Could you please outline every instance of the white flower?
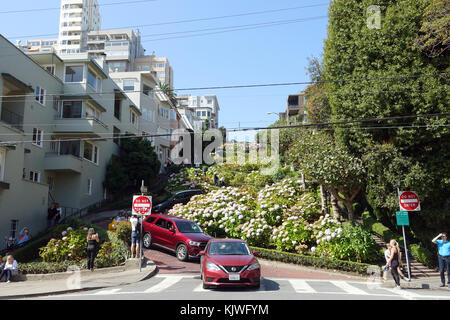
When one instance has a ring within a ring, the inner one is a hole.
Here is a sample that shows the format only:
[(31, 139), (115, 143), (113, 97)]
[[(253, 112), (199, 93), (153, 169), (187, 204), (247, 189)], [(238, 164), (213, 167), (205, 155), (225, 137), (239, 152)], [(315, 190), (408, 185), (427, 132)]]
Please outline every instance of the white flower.
[(317, 251), (316, 250), (316, 247), (312, 247), (311, 250), (313, 252)]
[(326, 240), (329, 241), (331, 240), (331, 236), (327, 236)]

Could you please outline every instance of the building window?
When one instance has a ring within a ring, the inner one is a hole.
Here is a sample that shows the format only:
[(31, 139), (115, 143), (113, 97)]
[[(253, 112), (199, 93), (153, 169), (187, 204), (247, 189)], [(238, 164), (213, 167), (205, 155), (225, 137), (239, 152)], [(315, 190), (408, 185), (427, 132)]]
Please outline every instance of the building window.
[(88, 142), (84, 142), (84, 147), (83, 158), (87, 160), (96, 164), (98, 164), (98, 147)]
[(4, 181), (5, 168), (6, 158), (6, 150), (2, 148), (0, 148), (0, 181)]
[(134, 125), (132, 126), (137, 127), (138, 121), (137, 122), (138, 117), (137, 116), (134, 112), (130, 111), (130, 122)]
[(50, 74), (55, 75), (55, 66), (53, 65), (48, 65), (50, 66), (45, 66), (45, 68)]
[(132, 79), (127, 79), (129, 80), (123, 80), (123, 90), (126, 91), (134, 91), (134, 84), (135, 86), (134, 82), (136, 82)]
[(92, 179), (88, 179), (87, 189), (87, 193), (88, 195), (92, 195), (92, 191), (93, 181)]
[(43, 135), (43, 130), (37, 128), (33, 128), (33, 131), (32, 144), (37, 146), (42, 147)]
[(119, 129), (115, 127), (113, 129), (113, 142), (118, 145), (120, 145), (120, 129)]
[(49, 187), (49, 191), (53, 191), (54, 189), (55, 181), (53, 177), (52, 176), (48, 176), (47, 179), (47, 183)]
[(202, 117), (205, 117), (206, 115), (206, 111), (202, 111)]
[(165, 66), (165, 64), (163, 63), (158, 63), (157, 66), (157, 68), (164, 68)]
[(72, 155), (78, 158), (80, 157), (80, 153), (81, 143), (80, 141), (61, 141), (59, 144), (59, 154), (62, 155)]
[(86, 108), (85, 117), (88, 118), (93, 118), (99, 120), (100, 118), (100, 114), (96, 109), (92, 107), (88, 104), (86, 104)]
[(207, 104), (212, 104), (212, 99), (207, 99)]
[(207, 116), (210, 117), (211, 116), (211, 112), (209, 111), (207, 111)]
[(11, 224), (10, 237), (15, 239), (16, 237), (17, 229), (19, 220), (11, 220)]
[(82, 101), (64, 101), (63, 103), (62, 118), (81, 118), (82, 110)]
[(65, 82), (70, 82), (68, 83), (75, 82), (83, 82), (84, 75), (83, 74), (84, 66), (66, 66), (65, 71)]
[(119, 98), (115, 98), (114, 105), (114, 115), (119, 121), (121, 118), (121, 99)]
[(38, 86), (37, 85), (35, 92), (35, 98), (40, 104), (45, 105), (46, 97), (46, 90)]
[(40, 172), (36, 171), (30, 170), (29, 175), (29, 180), (32, 181), (36, 182), (40, 182)]
[(151, 91), (152, 93), (152, 88), (146, 85), (143, 85), (143, 94), (147, 95), (148, 97)]
[(98, 77), (88, 69), (88, 75), (87, 80), (88, 84), (97, 92), (100, 92), (101, 90), (101, 78)]

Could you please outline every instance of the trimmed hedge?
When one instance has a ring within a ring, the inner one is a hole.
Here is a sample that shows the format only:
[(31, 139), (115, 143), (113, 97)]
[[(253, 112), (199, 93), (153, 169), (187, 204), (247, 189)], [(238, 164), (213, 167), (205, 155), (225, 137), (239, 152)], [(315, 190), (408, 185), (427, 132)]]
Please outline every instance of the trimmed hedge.
[(76, 266), (82, 269), (86, 269), (87, 259), (84, 259), (78, 262), (74, 261), (66, 261), (55, 263), (57, 262), (47, 262), (37, 261), (25, 263), (19, 263), (19, 274), (40, 274), (55, 273), (66, 272), (70, 266)]
[(418, 261), (426, 266), (430, 268), (435, 268), (437, 264), (436, 263), (436, 255), (435, 255), (429, 250), (422, 245), (420, 244), (411, 244), (410, 247), (410, 251), (412, 256)]
[[(378, 222), (370, 216), (369, 212), (365, 211), (362, 215), (362, 218), (364, 227), (378, 235), (386, 242), (388, 242), (392, 239), (396, 239), (399, 243), (400, 247), (404, 248), (403, 247), (403, 238), (393, 232), (382, 224)], [(421, 244), (409, 244), (409, 252), (413, 258), (427, 267), (432, 268), (436, 267), (436, 262), (435, 255), (427, 248)]]
[[(357, 273), (361, 275), (365, 275), (374, 271), (373, 267), (369, 264), (346, 261), (329, 259), (311, 256), (302, 255), (291, 253), (284, 252), (268, 249), (256, 247), (250, 247), (254, 250), (259, 251), (258, 257), (265, 259), (297, 264), (307, 266), (312, 266), (317, 268), (321, 268), (333, 270), (337, 270)], [(380, 270), (381, 272), (381, 268), (377, 266)]]
[(22, 263), (27, 262), (31, 262), (37, 259), (40, 259), (39, 252), (39, 248), (46, 246), (50, 239), (61, 235), (61, 232), (65, 230), (69, 227), (76, 229), (82, 227), (82, 226), (95, 229), (99, 236), (99, 240), (102, 242), (107, 241), (109, 238), (106, 231), (96, 225), (91, 224), (79, 219), (74, 217), (70, 217), (63, 223), (56, 226), (53, 230), (46, 234), (40, 237), (32, 238), (28, 244), (21, 248), (14, 250), (12, 254), (15, 260)]

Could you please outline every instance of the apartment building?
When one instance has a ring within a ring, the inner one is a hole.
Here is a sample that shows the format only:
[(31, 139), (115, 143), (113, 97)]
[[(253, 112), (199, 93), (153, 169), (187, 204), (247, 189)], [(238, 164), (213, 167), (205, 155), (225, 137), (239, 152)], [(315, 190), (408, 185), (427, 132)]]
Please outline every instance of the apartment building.
[(131, 29), (115, 29), (111, 30), (101, 30), (89, 32), (87, 42), (87, 51), (91, 57), (96, 57), (102, 55), (106, 56), (106, 60), (109, 66), (110, 72), (121, 72), (136, 71), (135, 66), (135, 62), (136, 58), (143, 56), (145, 51), (141, 43), (141, 37), (139, 31), (134, 31)]
[(180, 114), (185, 128), (195, 131), (202, 131), (202, 120), (197, 115), (197, 113), (194, 108), (189, 107), (189, 95), (181, 95), (177, 97), (177, 108)]
[(189, 95), (187, 98), (188, 103), (188, 107), (194, 110), (197, 116), (202, 122), (202, 127), (207, 127), (209, 129), (219, 128), (219, 113), (220, 109), (218, 101), (216, 95), (194, 96)]
[[(0, 35), (0, 46), (2, 50), (0, 61), (0, 210), (2, 217), (0, 228), (0, 236), (10, 236), (25, 226), (29, 227), (32, 233), (40, 232), (46, 225), (46, 212), (50, 202), (56, 201), (65, 209), (70, 208), (81, 209), (105, 199), (108, 193), (103, 186), (106, 169), (112, 155), (119, 152), (119, 138), (114, 131), (117, 127), (121, 133), (140, 134), (139, 123), (140, 111), (108, 75), (108, 69), (105, 61), (90, 59), (87, 54), (58, 55), (44, 52), (25, 54), (10, 42)], [(114, 115), (120, 113), (119, 119)]]
[(171, 125), (171, 121), (174, 117), (173, 112), (176, 112), (167, 97), (158, 87), (158, 81), (155, 77), (153, 72), (149, 71), (136, 71), (132, 72), (118, 72), (110, 73), (111, 77), (115, 82), (139, 109), (142, 113), (140, 130), (142, 135), (149, 135), (149, 140), (153, 145), (161, 163), (163, 164), (169, 159)]
[(303, 122), (307, 122), (306, 113), (305, 107), (306, 99), (304, 91), (299, 91), (297, 94), (289, 95), (287, 99), (286, 111), (279, 114), (280, 119), (285, 119), (289, 123)]
[(58, 43), (58, 52), (62, 54), (79, 53), (86, 51), (87, 45), (87, 37), (89, 32), (92, 31), (100, 30), (101, 26), (101, 19), (98, 2), (97, 0), (61, 0), (60, 21)]
[(135, 61), (134, 70), (137, 71), (153, 71), (156, 73), (156, 77), (159, 82), (168, 84), (172, 88), (174, 87), (173, 70), (170, 64), (168, 59), (165, 57), (156, 57), (155, 52), (153, 52), (152, 55), (142, 56), (138, 57)]

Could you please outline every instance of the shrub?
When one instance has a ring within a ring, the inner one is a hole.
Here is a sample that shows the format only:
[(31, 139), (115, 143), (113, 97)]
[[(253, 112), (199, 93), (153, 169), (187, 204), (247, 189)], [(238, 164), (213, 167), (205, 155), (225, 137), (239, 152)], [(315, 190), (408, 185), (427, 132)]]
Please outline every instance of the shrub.
[(436, 255), (422, 245), (420, 244), (411, 244), (410, 247), (411, 255), (419, 262), (423, 264), (428, 267), (432, 268), (436, 267)]
[(40, 248), (39, 253), (44, 262), (51, 262), (74, 261), (80, 261), (85, 255), (86, 242), (87, 232), (87, 227), (76, 230), (74, 230), (70, 227), (66, 230), (61, 232), (60, 239), (53, 238), (48, 242), (46, 246)]
[(132, 229), (131, 224), (129, 221), (125, 222), (125, 221), (120, 223), (116, 230), (116, 234), (118, 238), (128, 245), (131, 245), (131, 237)]
[(253, 251), (254, 250), (260, 251), (258, 257), (265, 259), (297, 264), (307, 266), (311, 266), (319, 268), (324, 268), (332, 270), (338, 270), (342, 271), (353, 272), (363, 275), (367, 274), (368, 270), (370, 270), (370, 265), (368, 264), (332, 259), (321, 258), (319, 257), (282, 252), (273, 250), (256, 247), (252, 247)]
[(120, 239), (116, 233), (108, 231), (109, 241), (104, 242), (101, 246), (98, 253), (94, 264), (98, 267), (107, 267), (118, 266), (125, 262), (128, 256), (128, 248), (127, 244)]
[(79, 261), (72, 261), (52, 262), (32, 261), (34, 262), (20, 263), (18, 265), (18, 269), (20, 274), (44, 274), (51, 273), (66, 272), (69, 267), (77, 266), (81, 269), (86, 269), (86, 259), (83, 259)]

